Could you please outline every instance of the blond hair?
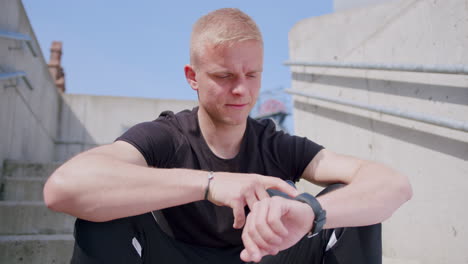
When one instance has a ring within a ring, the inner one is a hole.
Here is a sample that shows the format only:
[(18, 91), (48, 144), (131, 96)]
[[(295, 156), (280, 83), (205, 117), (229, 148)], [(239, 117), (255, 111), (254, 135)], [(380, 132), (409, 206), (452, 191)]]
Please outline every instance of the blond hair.
[(214, 48), (227, 44), (228, 45), (248, 40), (256, 40), (263, 44), (263, 41), (261, 33), (255, 21), (249, 16), (240, 10), (235, 8), (223, 8), (211, 12), (205, 15), (196, 21), (193, 27), (190, 45), (190, 61), (193, 66), (207, 46), (212, 44)]

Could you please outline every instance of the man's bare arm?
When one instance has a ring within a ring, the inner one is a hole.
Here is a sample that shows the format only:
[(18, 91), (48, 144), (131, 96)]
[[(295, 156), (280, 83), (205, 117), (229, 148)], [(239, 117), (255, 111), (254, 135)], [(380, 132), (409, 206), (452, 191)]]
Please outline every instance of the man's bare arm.
[(101, 146), (79, 154), (58, 168), (47, 181), (44, 190), (44, 199), (48, 207), (56, 211), (61, 211), (80, 218), (93, 221), (106, 221), (118, 218), (140, 214), (154, 210), (173, 206), (203, 199), (203, 190), (206, 184), (206, 173), (199, 171), (164, 169), (156, 169), (148, 167), (145, 160), (135, 147), (123, 141), (118, 141), (112, 144)]
[[(44, 188), (44, 199), (48, 207), (53, 210), (63, 212), (87, 220), (99, 222), (146, 213), (155, 210), (171, 207), (204, 199), (204, 195), (207, 184), (207, 172), (198, 170), (178, 169), (149, 168), (140, 152), (130, 144), (122, 141), (118, 141), (112, 144), (95, 148), (80, 154), (70, 160), (57, 169), (48, 180)], [(239, 228), (243, 226), (245, 221), (244, 206), (251, 206), (261, 197), (267, 196), (265, 189), (274, 188), (281, 190), (291, 195), (296, 195), (296, 190), (281, 180), (276, 178), (252, 174), (239, 174), (220, 172), (216, 172), (210, 188), (210, 200), (216, 204), (232, 207), (235, 218), (234, 227)]]
[(321, 185), (326, 185), (332, 183), (343, 183), (347, 184), (345, 187), (317, 198), (321, 205), (327, 212), (327, 221), (324, 228), (330, 228), (348, 226), (360, 226), (369, 225), (381, 222), (389, 218), (401, 205), (412, 197), (412, 190), (408, 178), (392, 169), (376, 162), (366, 161), (344, 155), (337, 154), (324, 149), (318, 153), (304, 171), (302, 177), (310, 182)]

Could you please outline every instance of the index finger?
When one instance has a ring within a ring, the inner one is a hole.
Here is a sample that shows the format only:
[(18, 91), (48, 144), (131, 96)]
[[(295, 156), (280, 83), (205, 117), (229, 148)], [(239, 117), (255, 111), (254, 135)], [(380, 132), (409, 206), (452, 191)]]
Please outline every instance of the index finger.
[(238, 229), (242, 228), (244, 226), (245, 222), (245, 217), (244, 204), (241, 202), (237, 202), (232, 206), (234, 218), (233, 228)]
[(296, 197), (299, 193), (294, 187), (285, 182), (285, 181), (278, 178), (273, 177), (269, 176), (263, 177), (263, 183), (266, 189), (274, 189), (282, 192), (292, 197)]

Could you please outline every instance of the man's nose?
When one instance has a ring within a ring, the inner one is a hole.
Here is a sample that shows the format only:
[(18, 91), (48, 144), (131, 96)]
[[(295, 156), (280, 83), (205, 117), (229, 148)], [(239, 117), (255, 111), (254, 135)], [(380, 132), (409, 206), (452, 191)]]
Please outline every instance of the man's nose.
[(248, 89), (246, 81), (244, 78), (239, 78), (235, 84), (234, 85), (232, 89), (232, 94), (234, 95), (241, 96), (245, 95)]

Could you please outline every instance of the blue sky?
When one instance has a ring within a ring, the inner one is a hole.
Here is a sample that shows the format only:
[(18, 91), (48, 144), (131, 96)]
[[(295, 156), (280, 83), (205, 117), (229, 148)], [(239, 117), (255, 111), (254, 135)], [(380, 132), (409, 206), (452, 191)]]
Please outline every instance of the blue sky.
[(44, 55), (48, 62), (50, 45), (53, 40), (63, 41), (63, 51), (62, 64), (65, 70), (67, 92), (71, 93), (158, 98), (196, 99), (196, 93), (190, 89), (184, 78), (183, 67), (189, 60), (189, 41), (192, 24), (201, 16), (215, 9), (225, 7), (237, 7), (251, 16), (258, 24), (263, 34), (265, 45), (265, 61), (262, 90), (267, 90), (290, 86), (290, 73), (288, 68), (281, 63), (288, 59), (288, 33), (295, 23), (303, 19), (333, 12), (333, 4), (331, 0), (249, 1), (242, 0), (236, 1), (219, 0), (199, 1), (158, 1), (150, 0), (134, 1), (86, 0), (74, 1), (52, 0), (22, 0)]

